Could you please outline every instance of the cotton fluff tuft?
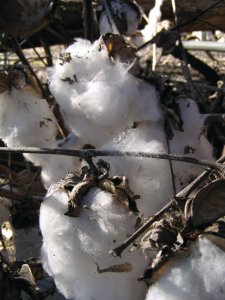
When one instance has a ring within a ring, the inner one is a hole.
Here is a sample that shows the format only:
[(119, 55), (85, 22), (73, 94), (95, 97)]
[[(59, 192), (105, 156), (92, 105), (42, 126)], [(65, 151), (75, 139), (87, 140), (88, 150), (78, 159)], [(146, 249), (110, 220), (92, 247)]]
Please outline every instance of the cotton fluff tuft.
[[(64, 296), (69, 299), (85, 300), (94, 299), (131, 299), (129, 300), (143, 299), (146, 292), (144, 285), (136, 280), (141, 274), (141, 273), (146, 262), (140, 252), (125, 252), (122, 258), (113, 258), (107, 252), (114, 247), (115, 241), (119, 243), (129, 234), (133, 232), (136, 218), (129, 210), (120, 204), (116, 203), (112, 195), (95, 188), (90, 190), (81, 203), (87, 207), (82, 210), (78, 218), (73, 218), (63, 215), (67, 210), (68, 195), (63, 192), (57, 192), (45, 199), (40, 210), (40, 226), (43, 237), (42, 257), (43, 265), (46, 270), (54, 279), (57, 287)], [(101, 269), (117, 264), (121, 264), (127, 262), (132, 263), (132, 271), (127, 273), (108, 273), (98, 274), (97, 269), (96, 262)]]
[[(154, 213), (164, 205), (168, 201), (168, 197), (173, 194), (171, 174), (168, 160), (161, 160), (146, 158), (122, 157), (108, 157), (104, 159), (107, 160), (111, 166), (111, 174), (123, 174), (128, 177), (131, 188), (137, 194), (141, 196), (141, 200), (137, 200), (137, 205), (140, 212), (147, 216)], [(139, 151), (149, 153), (167, 153), (167, 146), (165, 134), (161, 123), (155, 123), (147, 122), (138, 125), (137, 128), (128, 129), (110, 143), (103, 146), (102, 149), (110, 150), (131, 151)]]
[(12, 88), (11, 92), (8, 90), (0, 94), (0, 135), (4, 142), (9, 146), (30, 146), (49, 147), (54, 143), (57, 130), (55, 118), (45, 99), (41, 99), (37, 98), (36, 94)]
[[(170, 142), (170, 150), (172, 154), (177, 154), (195, 157), (198, 159), (213, 160), (212, 152), (212, 148), (204, 135), (202, 119), (198, 109), (197, 104), (192, 100), (187, 98), (185, 99), (179, 99), (177, 102), (179, 106), (180, 111), (183, 123), (183, 131), (174, 130), (174, 136)], [(175, 178), (176, 187), (178, 191), (183, 188), (196, 176), (201, 172), (201, 168), (197, 166), (192, 164), (186, 163), (173, 162), (172, 165)]]
[(159, 282), (150, 287), (147, 295), (146, 300), (189, 300), (193, 299), (198, 300), (215, 300), (224, 299), (225, 295), (225, 278), (224, 274), (225, 266), (225, 255), (224, 251), (217, 247), (210, 241), (204, 238), (200, 238), (192, 244), (189, 253), (183, 253), (181, 257), (174, 259), (173, 264), (170, 269), (167, 270)]
[[(71, 61), (62, 63), (62, 59), (59, 59), (55, 67), (49, 69), (50, 85), (50, 89), (59, 103), (64, 113), (65, 119), (73, 132), (86, 142), (98, 147), (109, 141), (122, 130), (132, 126), (133, 121), (137, 121), (145, 119), (154, 120), (161, 115), (160, 109), (156, 107), (152, 113), (150, 107), (152, 97), (154, 102), (156, 99), (156, 92), (154, 88), (145, 86), (139, 87), (140, 82), (128, 73), (128, 65), (110, 60), (107, 50), (101, 38), (92, 44), (88, 41), (79, 39), (72, 45), (68, 48), (64, 54), (71, 57)], [(146, 90), (145, 97), (142, 98), (142, 88)], [(146, 116), (146, 108), (150, 115)]]
[[(58, 131), (57, 126), (57, 122), (46, 100), (39, 98), (39, 95), (33, 91), (32, 91), (29, 86), (19, 90), (13, 87), (11, 89), (0, 94), (0, 137), (8, 147), (32, 147), (59, 148), (58, 143), (56, 140), (56, 136)], [(47, 188), (58, 180), (65, 176), (69, 170), (74, 170), (77, 160), (71, 157), (34, 154), (24, 154), (24, 157), (36, 165), (43, 167), (42, 174), (42, 178), (44, 183)], [(71, 138), (67, 143), (62, 146), (64, 147), (73, 148), (79, 145), (79, 139), (74, 138), (71, 146)]]

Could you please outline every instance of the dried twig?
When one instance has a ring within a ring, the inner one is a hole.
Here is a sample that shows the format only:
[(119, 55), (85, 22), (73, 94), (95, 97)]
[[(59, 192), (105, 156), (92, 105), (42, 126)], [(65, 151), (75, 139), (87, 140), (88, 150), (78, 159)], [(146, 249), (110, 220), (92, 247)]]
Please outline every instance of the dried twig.
[(121, 34), (114, 20), (114, 19), (111, 7), (110, 2), (109, 0), (103, 0), (102, 2), (104, 7), (110, 24), (112, 28), (112, 32), (115, 34), (121, 35), (119, 34)]
[(46, 148), (24, 147), (0, 147), (0, 152), (15, 153), (28, 153), (45, 154), (62, 155), (69, 156), (80, 157), (88, 161), (90, 158), (95, 157), (109, 156), (126, 157), (152, 158), (157, 159), (171, 160), (189, 163), (195, 164), (203, 167), (209, 169), (215, 169), (223, 172), (225, 168), (223, 164), (216, 162), (212, 162), (205, 160), (201, 160), (191, 157), (186, 156), (169, 154), (161, 153), (151, 153), (139, 151), (126, 151), (104, 150), (89, 149), (83, 150), (60, 149), (56, 148), (54, 149)]
[(94, 24), (93, 19), (93, 15), (92, 0), (84, 0), (83, 2), (83, 6), (84, 24), (84, 37), (89, 40), (92, 41), (93, 41), (93, 26)]

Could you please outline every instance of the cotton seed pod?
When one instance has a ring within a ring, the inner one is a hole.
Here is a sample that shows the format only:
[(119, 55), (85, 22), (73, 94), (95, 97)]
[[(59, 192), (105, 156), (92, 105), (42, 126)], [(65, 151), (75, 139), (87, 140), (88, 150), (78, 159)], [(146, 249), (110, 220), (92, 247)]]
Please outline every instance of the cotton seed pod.
[(190, 227), (195, 228), (200, 226), (204, 226), (212, 222), (225, 215), (225, 179), (220, 179), (212, 182), (207, 185), (198, 191), (195, 197), (191, 199), (186, 203), (185, 208), (185, 217), (186, 221), (190, 222)]

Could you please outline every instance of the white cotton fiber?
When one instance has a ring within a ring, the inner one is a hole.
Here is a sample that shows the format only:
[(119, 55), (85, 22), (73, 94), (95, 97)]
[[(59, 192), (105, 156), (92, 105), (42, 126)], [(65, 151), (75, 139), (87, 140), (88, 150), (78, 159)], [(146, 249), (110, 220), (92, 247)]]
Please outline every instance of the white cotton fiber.
[(86, 142), (98, 147), (102, 145), (127, 127), (131, 127), (133, 121), (137, 121), (159, 117), (159, 111), (153, 106), (153, 113), (151, 113), (151, 96), (155, 102), (156, 95), (155, 88), (142, 84), (136, 79), (128, 73), (128, 65), (110, 60), (108, 53), (101, 39), (92, 44), (88, 41), (79, 39), (64, 52), (70, 53), (71, 61), (62, 63), (60, 58), (55, 67), (49, 70), (50, 84), (50, 88), (62, 108), (67, 123), (73, 132)]
[[(0, 93), (0, 138), (5, 142), (7, 146), (12, 147), (21, 146), (19, 147), (59, 148), (58, 142), (56, 140), (56, 136), (58, 131), (55, 118), (46, 100), (38, 98), (39, 95), (27, 87), (20, 90), (13, 88), (2, 93)], [(24, 154), (24, 157), (36, 165), (42, 166), (42, 178), (44, 183), (47, 188), (52, 184), (59, 180), (66, 175), (68, 171), (73, 171), (76, 167), (77, 159), (65, 156), (44, 155), (38, 154)], [(71, 134), (67, 142), (63, 144), (62, 148), (75, 148), (80, 145), (80, 141)]]
[[(159, 209), (163, 207), (163, 205), (167, 203), (169, 197), (173, 195), (171, 173), (168, 160), (162, 160), (147, 158), (121, 157), (108, 157), (104, 159), (111, 164), (111, 174), (124, 175), (128, 177), (131, 189), (137, 194), (141, 196), (141, 200), (137, 200), (137, 205), (140, 212), (147, 216), (154, 213)], [(147, 122), (138, 125), (137, 128), (133, 128), (125, 131), (110, 143), (106, 144), (101, 148), (108, 150), (133, 151), (138, 151), (150, 153), (164, 153), (168, 152), (165, 134), (161, 123), (155, 123)]]
[[(128, 234), (133, 232), (136, 217), (123, 206), (115, 202), (112, 195), (95, 188), (90, 190), (81, 203), (87, 207), (82, 209), (80, 216), (77, 218), (73, 218), (63, 215), (67, 210), (68, 195), (64, 192), (58, 192), (45, 199), (41, 207), (40, 214), (40, 226), (43, 237), (42, 258), (45, 270), (54, 278), (57, 287), (62, 294), (68, 299), (86, 300), (93, 299), (97, 300), (124, 299), (134, 300), (139, 299), (143, 299), (146, 291), (145, 285), (137, 281), (146, 263), (140, 252), (125, 252), (122, 258), (114, 258), (108, 254), (109, 250), (113, 248), (115, 244), (121, 242)], [(101, 269), (117, 264), (121, 264), (126, 262), (132, 263), (132, 271), (127, 273), (114, 273), (110, 272), (98, 274), (97, 269), (96, 262)]]
[(152, 39), (153, 37), (157, 32), (157, 25), (161, 18), (162, 13), (161, 12), (161, 6), (164, 4), (162, 3), (166, 0), (159, 0), (155, 1), (155, 6), (150, 10), (148, 18), (149, 22), (148, 23), (141, 32), (143, 37), (142, 43), (143, 43)]
[(150, 287), (147, 295), (146, 300), (191, 300), (219, 300), (225, 298), (225, 278), (224, 274), (225, 266), (225, 255), (224, 251), (217, 247), (210, 241), (204, 238), (200, 238), (192, 244), (190, 249), (191, 250), (180, 255), (180, 257), (174, 259), (172, 265), (165, 273), (159, 282)]
[[(183, 122), (183, 131), (174, 130), (174, 136), (170, 142), (170, 150), (172, 154), (177, 154), (195, 157), (195, 158), (200, 159), (213, 160), (212, 153), (212, 148), (204, 135), (203, 130), (202, 118), (199, 112), (197, 104), (193, 100), (186, 98), (188, 99), (179, 99), (177, 102), (179, 106), (182, 120)], [(183, 163), (173, 162), (172, 164), (174, 172), (177, 191), (186, 186), (188, 182), (189, 182), (199, 174), (203, 170), (199, 166), (187, 163)]]
[[(55, 139), (57, 131), (56, 121), (51, 109), (50, 108), (45, 99), (38, 98), (38, 94), (27, 88), (20, 90), (13, 88), (0, 94), (0, 138), (10, 147), (17, 147), (15, 146), (24, 147), (52, 147), (55, 143)], [(40, 166), (45, 158), (41, 155), (25, 154), (24, 156), (35, 164)]]
[(8, 90), (0, 94), (0, 136), (8, 146), (33, 146), (46, 147), (51, 146), (55, 139), (56, 131), (57, 131), (55, 118), (45, 99), (39, 99), (35, 93), (18, 90), (14, 88), (10, 91)]

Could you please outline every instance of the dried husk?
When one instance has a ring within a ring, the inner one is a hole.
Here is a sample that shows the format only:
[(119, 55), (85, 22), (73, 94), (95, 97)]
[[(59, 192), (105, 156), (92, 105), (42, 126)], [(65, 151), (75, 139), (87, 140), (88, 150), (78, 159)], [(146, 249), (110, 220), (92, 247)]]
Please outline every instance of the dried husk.
[(225, 215), (225, 179), (220, 179), (212, 182), (207, 185), (198, 191), (195, 197), (186, 202), (184, 214), (189, 228), (192, 229), (199, 227), (206, 226), (210, 224), (221, 217)]
[(144, 251), (146, 251), (150, 249), (160, 249), (166, 246), (171, 246), (176, 242), (178, 233), (176, 228), (173, 228), (165, 218), (158, 221), (154, 222), (150, 229), (143, 237), (141, 243), (141, 247), (142, 247)]

